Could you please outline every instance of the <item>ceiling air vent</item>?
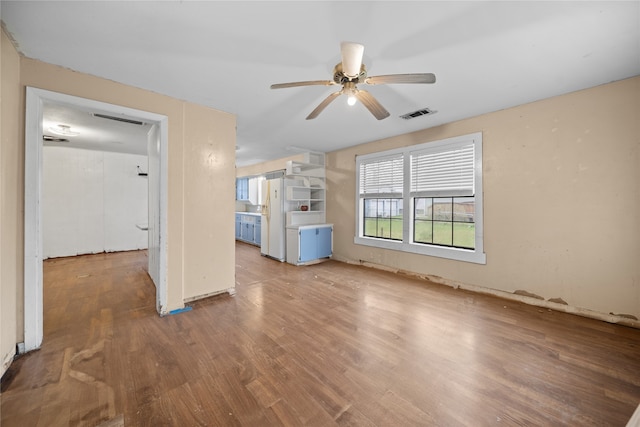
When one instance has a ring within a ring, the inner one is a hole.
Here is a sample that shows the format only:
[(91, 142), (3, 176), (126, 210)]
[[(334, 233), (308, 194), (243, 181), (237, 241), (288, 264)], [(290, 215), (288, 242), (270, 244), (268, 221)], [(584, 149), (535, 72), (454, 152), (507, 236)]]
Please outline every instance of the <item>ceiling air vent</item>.
[(424, 108), (419, 110), (405, 114), (400, 116), (402, 119), (409, 120), (418, 117), (426, 115), (430, 115), (435, 113), (435, 111), (428, 108)]
[(95, 117), (107, 119), (136, 125), (144, 125), (145, 123), (141, 121), (129, 119), (128, 118), (113, 116), (98, 113), (94, 113), (93, 116)]

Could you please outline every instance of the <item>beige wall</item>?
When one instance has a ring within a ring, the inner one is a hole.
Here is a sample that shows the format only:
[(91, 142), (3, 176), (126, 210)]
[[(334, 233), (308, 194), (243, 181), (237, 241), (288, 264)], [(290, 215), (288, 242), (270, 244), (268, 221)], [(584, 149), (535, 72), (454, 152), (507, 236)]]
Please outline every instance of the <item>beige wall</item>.
[[(233, 255), (233, 238), (224, 239), (225, 227), (219, 225), (225, 221), (233, 222), (234, 190), (230, 183), (234, 178), (235, 150), (235, 116), (151, 92), (22, 57), (21, 66), (22, 84), (72, 95), (165, 115), (169, 118), (168, 213), (168, 269), (167, 310), (171, 310), (182, 307), (184, 299), (216, 292), (235, 287), (234, 261), (228, 258)], [(207, 264), (194, 261), (189, 256), (201, 252), (208, 254)], [(205, 195), (199, 189), (204, 183), (208, 183), (206, 201), (201, 198)], [(215, 281), (211, 275), (210, 268), (216, 268)], [(220, 216), (219, 221), (215, 223), (208, 220)], [(192, 232), (194, 226), (200, 227), (200, 232)], [(216, 210), (211, 201), (215, 198)]]
[(22, 283), (22, 210), (20, 186), (23, 181), (21, 164), (23, 157), (22, 144), (20, 138), (19, 116), (20, 98), (20, 60), (17, 52), (2, 30), (0, 58), (0, 74), (1, 78), (0, 93), (0, 243), (0, 355), (1, 359), (0, 376), (4, 373), (15, 352), (16, 344), (23, 331), (18, 329), (16, 318), (22, 315), (22, 305), (18, 305), (17, 289)]
[[(561, 298), (571, 306), (603, 313), (629, 314), (640, 317), (640, 78), (638, 77), (573, 93), (331, 153), (327, 157), (327, 222), (334, 224), (334, 257), (349, 262), (365, 262), (420, 274), (438, 276), (454, 283), (509, 292), (524, 290), (548, 299)], [(480, 265), (369, 247), (354, 244), (355, 222), (355, 155), (368, 153), (478, 132), (483, 132), (484, 241), (487, 264)]]
[[(2, 170), (0, 176), (2, 187), (1, 227), (2, 241), (0, 264), (2, 268), (2, 305), (15, 295), (7, 313), (2, 312), (2, 353), (23, 339), (23, 242), (24, 164), (24, 125), (25, 85), (165, 115), (168, 119), (168, 266), (167, 311), (182, 307), (184, 300), (235, 287), (235, 269), (233, 229), (235, 162), (235, 116), (212, 109), (27, 58), (19, 57), (3, 31), (2, 38)], [(206, 263), (195, 257), (201, 253), (206, 253)], [(14, 335), (4, 340), (6, 330)]]
[(168, 131), (169, 148), (168, 195), (168, 239), (167, 309), (172, 310), (182, 306), (184, 272), (184, 227), (183, 192), (186, 184), (184, 179), (183, 152), (185, 148), (184, 134), (183, 101), (135, 88), (24, 57), (21, 60), (21, 82), (23, 86), (29, 86), (142, 110), (165, 115), (169, 118)]
[(184, 208), (184, 237), (185, 243), (183, 264), (185, 268), (184, 289), (184, 298), (190, 300), (235, 287), (234, 211), (235, 205), (235, 117), (230, 115), (222, 116), (215, 120), (211, 120), (211, 109), (193, 104), (185, 104), (185, 140), (189, 142), (184, 151), (185, 195)]
[(258, 175), (273, 171), (281, 170), (286, 168), (286, 164), (288, 160), (298, 161), (302, 161), (303, 158), (303, 154), (300, 154), (278, 159), (257, 164), (254, 165), (237, 168), (236, 173), (236, 177), (253, 176)]

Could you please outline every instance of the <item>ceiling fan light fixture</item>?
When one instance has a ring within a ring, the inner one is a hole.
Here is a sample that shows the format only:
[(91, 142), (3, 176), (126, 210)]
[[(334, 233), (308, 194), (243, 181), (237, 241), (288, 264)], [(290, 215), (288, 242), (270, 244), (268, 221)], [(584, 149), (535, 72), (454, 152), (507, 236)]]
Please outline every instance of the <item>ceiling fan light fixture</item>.
[(356, 105), (355, 104), (357, 100), (357, 94), (358, 90), (356, 86), (356, 83), (352, 81), (348, 81), (343, 84), (343, 89), (339, 92), (347, 95), (347, 104), (350, 106)]
[(79, 133), (71, 130), (70, 126), (66, 125), (59, 124), (55, 126), (53, 126), (48, 128), (48, 131), (53, 133), (57, 135), (70, 137), (73, 136), (77, 136), (81, 134)]
[(358, 100), (378, 121), (387, 118), (390, 114), (370, 92), (357, 89), (358, 84), (376, 85), (381, 84), (421, 84), (436, 83), (435, 75), (430, 73), (393, 74), (389, 75), (368, 76), (366, 68), (362, 62), (364, 49), (363, 45), (351, 42), (341, 42), (341, 62), (335, 65), (333, 72), (332, 80), (299, 81), (286, 83), (272, 84), (271, 89), (289, 88), (293, 87), (319, 85), (327, 86), (336, 85), (342, 86), (341, 90), (332, 93), (322, 100), (306, 118), (306, 120), (315, 119), (327, 106), (341, 95), (347, 95), (347, 105), (354, 106)]
[(357, 78), (360, 74), (364, 49), (364, 45), (352, 42), (341, 42), (342, 62), (342, 70), (344, 75), (350, 79)]

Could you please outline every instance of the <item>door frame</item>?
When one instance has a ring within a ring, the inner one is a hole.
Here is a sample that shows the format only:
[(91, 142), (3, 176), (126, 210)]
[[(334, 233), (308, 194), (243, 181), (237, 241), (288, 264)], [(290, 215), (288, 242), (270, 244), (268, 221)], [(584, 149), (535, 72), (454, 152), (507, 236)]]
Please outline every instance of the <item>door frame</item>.
[(47, 101), (87, 109), (97, 110), (157, 124), (159, 131), (160, 150), (158, 170), (160, 171), (159, 219), (160, 241), (159, 280), (156, 284), (156, 306), (160, 315), (166, 314), (167, 300), (167, 222), (168, 196), (168, 117), (163, 115), (74, 96), (32, 87), (26, 87), (25, 141), (24, 230), (24, 348), (24, 352), (40, 348), (43, 337), (43, 255), (42, 210), (41, 205), (42, 191), (43, 103)]

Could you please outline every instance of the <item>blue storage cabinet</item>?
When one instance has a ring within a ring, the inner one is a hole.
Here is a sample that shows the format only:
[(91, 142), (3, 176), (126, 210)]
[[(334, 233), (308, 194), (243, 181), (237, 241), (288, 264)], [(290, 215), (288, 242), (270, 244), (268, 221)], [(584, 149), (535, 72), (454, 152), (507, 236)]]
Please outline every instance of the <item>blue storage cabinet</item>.
[(332, 254), (332, 236), (333, 228), (332, 224), (316, 224), (315, 225), (293, 226), (287, 227), (287, 262), (296, 265), (301, 265), (316, 262), (321, 259), (330, 257)]
[(240, 225), (242, 225), (241, 232), (241, 239), (251, 243), (254, 243), (254, 234), (255, 224), (253, 223), (248, 222), (244, 222)]
[(297, 262), (306, 262), (312, 260), (317, 259), (317, 254), (318, 252), (317, 247), (318, 245), (316, 236), (318, 232), (318, 228), (307, 228), (303, 229), (299, 229), (298, 233), (299, 235), (299, 240), (298, 244), (299, 248)]
[(245, 177), (241, 178), (236, 178), (236, 200), (241, 201), (245, 201), (249, 200), (249, 179)]
[(241, 237), (241, 215), (239, 214), (235, 214), (235, 237), (236, 239), (240, 239)]
[(316, 234), (317, 238), (317, 258), (329, 258), (332, 254), (332, 235), (333, 229), (332, 225), (328, 227), (319, 227)]
[(257, 245), (261, 246), (261, 217), (257, 217), (256, 219), (254, 233), (255, 231), (254, 241)]
[(236, 213), (235, 220), (235, 239), (258, 246), (261, 246), (261, 218), (260, 214), (254, 213)]

